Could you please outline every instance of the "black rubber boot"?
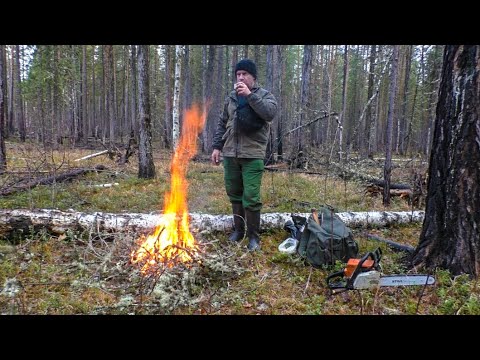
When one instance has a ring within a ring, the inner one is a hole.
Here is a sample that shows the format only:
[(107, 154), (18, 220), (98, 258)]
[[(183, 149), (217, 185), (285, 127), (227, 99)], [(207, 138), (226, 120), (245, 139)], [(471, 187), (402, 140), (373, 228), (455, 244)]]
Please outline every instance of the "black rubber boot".
[(243, 207), (242, 203), (232, 203), (232, 207), (234, 224), (234, 232), (230, 235), (228, 239), (233, 242), (237, 242), (241, 241), (244, 237), (245, 233), (245, 211)]
[(247, 247), (250, 251), (260, 250), (260, 240), (259, 236), (260, 224), (260, 210), (256, 211), (252, 211), (246, 210), (247, 229), (247, 233), (249, 240)]

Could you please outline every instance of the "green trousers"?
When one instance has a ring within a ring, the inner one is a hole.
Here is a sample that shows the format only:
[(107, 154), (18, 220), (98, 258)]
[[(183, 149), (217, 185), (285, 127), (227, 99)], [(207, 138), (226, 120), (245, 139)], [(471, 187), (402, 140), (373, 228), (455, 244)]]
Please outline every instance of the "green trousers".
[(262, 206), (260, 194), (261, 182), (264, 169), (264, 164), (263, 159), (252, 159), (242, 158), (224, 157), (223, 163), (224, 167), (224, 175), (226, 191), (231, 203), (242, 203), (244, 208), (250, 211), (256, 211), (260, 210)]

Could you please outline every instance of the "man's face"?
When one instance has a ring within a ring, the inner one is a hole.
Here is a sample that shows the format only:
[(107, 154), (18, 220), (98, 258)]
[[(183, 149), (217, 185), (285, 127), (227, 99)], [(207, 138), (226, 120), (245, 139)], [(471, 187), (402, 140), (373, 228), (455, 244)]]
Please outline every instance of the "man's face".
[(251, 90), (255, 82), (255, 80), (253, 76), (248, 72), (244, 70), (239, 70), (236, 72), (236, 76), (237, 82), (241, 82), (245, 83), (250, 90)]

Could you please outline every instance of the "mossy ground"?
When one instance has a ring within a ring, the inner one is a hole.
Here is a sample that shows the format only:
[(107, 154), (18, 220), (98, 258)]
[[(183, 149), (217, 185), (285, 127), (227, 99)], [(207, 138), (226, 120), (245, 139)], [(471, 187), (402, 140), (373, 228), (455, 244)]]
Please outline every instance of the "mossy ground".
[[(131, 233), (103, 234), (90, 231), (81, 233), (72, 230), (57, 237), (41, 231), (30, 235), (14, 246), (6, 239), (0, 240), (0, 313), (5, 314), (316, 314), (480, 314), (480, 292), (476, 282), (465, 275), (453, 277), (446, 271), (438, 269), (434, 272), (435, 286), (387, 287), (332, 295), (325, 283), (326, 276), (343, 265), (320, 269), (307, 266), (296, 256), (279, 253), (277, 247), (289, 235), (283, 230), (262, 233), (262, 251), (253, 253), (246, 251), (246, 240), (239, 244), (228, 244), (226, 233), (194, 234), (202, 252), (190, 266), (180, 265), (171, 269), (159, 269), (148, 276), (141, 276), (140, 271), (129, 263), (129, 255), (139, 234)], [(33, 145), (8, 144), (8, 172), (0, 177), (0, 188), (6, 188), (28, 174), (33, 177), (65, 171), (74, 167), (93, 167), (98, 164), (107, 165), (108, 171), (88, 174), (70, 182), (38, 187), (0, 198), (1, 208), (57, 208), (62, 210), (120, 212), (141, 212), (160, 211), (163, 206), (163, 197), (169, 186), (170, 153), (162, 152), (155, 153), (156, 178), (151, 180), (137, 180), (136, 158), (123, 167), (104, 156), (78, 162), (73, 161), (95, 151), (89, 150), (65, 150), (47, 153)], [(402, 199), (393, 197), (391, 207), (384, 209), (381, 198), (366, 196), (364, 183), (340, 179), (320, 165), (317, 170), (323, 171), (323, 176), (291, 172), (265, 172), (262, 188), (263, 212), (309, 212), (311, 207), (329, 204), (339, 211), (391, 210), (396, 211), (410, 210), (412, 206)], [(189, 211), (216, 214), (230, 214), (230, 206), (223, 187), (223, 169), (202, 161), (192, 161), (187, 172)], [(382, 266), (385, 274), (406, 272), (402, 253), (395, 252), (386, 246), (367, 239), (362, 229), (354, 229), (354, 235), (359, 244), (361, 254), (380, 246), (383, 251)], [(422, 224), (414, 224), (367, 230), (371, 233), (404, 244), (417, 245)], [(409, 168), (394, 168), (392, 182), (408, 181)], [(91, 185), (114, 182), (119, 186), (100, 188)], [(370, 166), (371, 174), (381, 177), (381, 169)]]

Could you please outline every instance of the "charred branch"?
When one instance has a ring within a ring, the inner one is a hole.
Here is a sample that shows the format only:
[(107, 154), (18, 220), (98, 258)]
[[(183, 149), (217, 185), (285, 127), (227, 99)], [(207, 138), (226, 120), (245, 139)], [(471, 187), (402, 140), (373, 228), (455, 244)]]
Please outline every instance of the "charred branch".
[(363, 236), (365, 236), (367, 239), (385, 243), (390, 247), (397, 250), (403, 251), (408, 253), (412, 253), (416, 249), (412, 246), (407, 244), (402, 244), (386, 239), (383, 238), (372, 234), (364, 233)]

